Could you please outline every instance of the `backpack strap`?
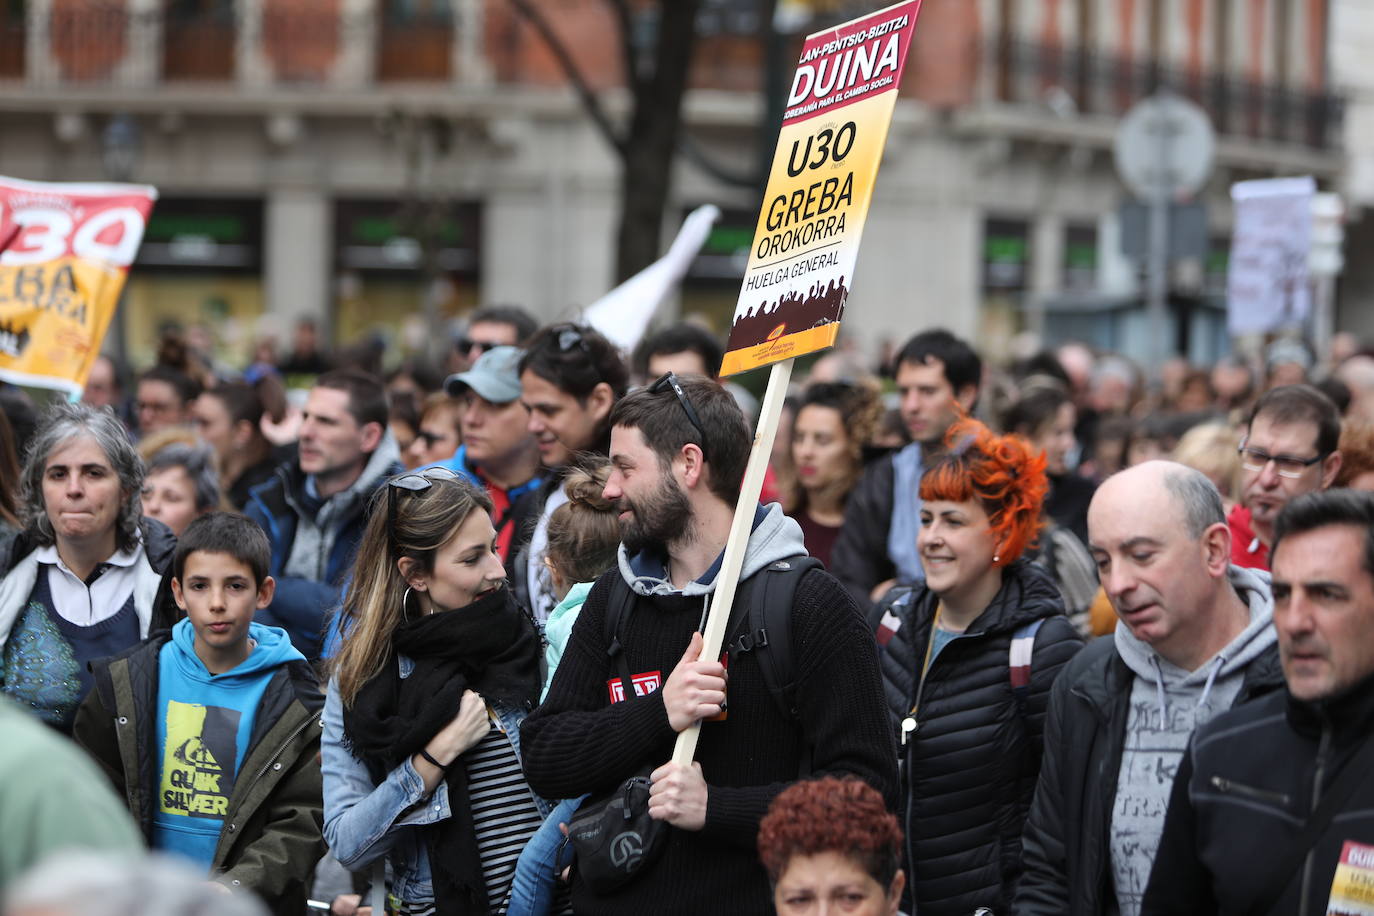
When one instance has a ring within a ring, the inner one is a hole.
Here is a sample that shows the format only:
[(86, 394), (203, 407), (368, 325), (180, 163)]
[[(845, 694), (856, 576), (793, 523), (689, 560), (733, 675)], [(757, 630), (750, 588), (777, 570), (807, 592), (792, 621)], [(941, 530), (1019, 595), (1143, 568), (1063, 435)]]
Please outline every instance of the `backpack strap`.
[(1009, 675), (1012, 693), (1019, 717), (1026, 717), (1031, 681), (1033, 652), (1036, 635), (1045, 618), (1039, 618), (1014, 630), (1009, 650)]
[(746, 629), (729, 647), (731, 653), (758, 651), (757, 658), (766, 684), (774, 700), (787, 718), (792, 721), (799, 720), (796, 698), (796, 669), (792, 643), (792, 611), (796, 590), (802, 578), (813, 569), (824, 568), (818, 559), (807, 556), (797, 556), (774, 562), (748, 581), (749, 588), (739, 595), (746, 603)]
[(613, 579), (607, 601), (603, 632), (607, 656), (615, 664), (621, 679), (624, 698), (628, 699), (635, 696), (632, 677), (624, 651), (621, 640), (625, 618), (629, 615), (635, 601), (635, 594), (621, 576)]

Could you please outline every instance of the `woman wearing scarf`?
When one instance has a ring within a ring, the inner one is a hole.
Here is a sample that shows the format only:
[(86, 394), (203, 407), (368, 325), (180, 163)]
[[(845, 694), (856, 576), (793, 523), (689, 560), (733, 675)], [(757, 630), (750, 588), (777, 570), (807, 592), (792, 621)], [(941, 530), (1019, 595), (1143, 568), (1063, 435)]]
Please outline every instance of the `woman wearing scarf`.
[(538, 699), (540, 640), (532, 620), (513, 602), (495, 546), (489, 499), (481, 489), (440, 468), (396, 477), (380, 492), (360, 548), (354, 577), (342, 610), (343, 644), (333, 663), (323, 722), (324, 834), (339, 862), (355, 871), (386, 858), (392, 872), (388, 910), (409, 916), (502, 913), (518, 854), (550, 808), (524, 782), (519, 757), (519, 724)]

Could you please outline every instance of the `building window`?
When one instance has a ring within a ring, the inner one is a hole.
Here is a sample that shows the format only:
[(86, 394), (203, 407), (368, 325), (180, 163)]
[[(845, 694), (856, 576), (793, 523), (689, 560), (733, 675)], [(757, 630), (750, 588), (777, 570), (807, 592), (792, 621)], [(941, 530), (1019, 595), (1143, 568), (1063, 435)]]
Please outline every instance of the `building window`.
[(163, 8), (164, 19), (163, 42), (163, 77), (168, 80), (230, 80), (234, 74), (235, 21), (233, 0), (167, 0)]
[(378, 33), (377, 76), (380, 81), (448, 81), (452, 74), (453, 15), (449, 0), (386, 0), (381, 9), (381, 23)]

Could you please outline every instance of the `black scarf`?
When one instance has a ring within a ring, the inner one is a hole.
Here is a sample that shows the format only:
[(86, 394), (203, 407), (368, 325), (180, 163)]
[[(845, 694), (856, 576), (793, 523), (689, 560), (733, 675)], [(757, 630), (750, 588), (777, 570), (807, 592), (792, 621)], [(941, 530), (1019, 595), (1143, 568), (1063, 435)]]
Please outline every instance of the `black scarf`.
[[(354, 755), (365, 764), (374, 783), (381, 783), (389, 772), (423, 748), (456, 715), (464, 690), (473, 689), (488, 701), (525, 709), (533, 708), (540, 690), (539, 657), (542, 645), (532, 620), (515, 603), (508, 588), (504, 587), (466, 607), (405, 621), (393, 634), (392, 649), (379, 674), (361, 688), (352, 706), (344, 711), (344, 729)], [(437, 911), (441, 916), (463, 916), (489, 913), (488, 899), (472, 819), (465, 766), (460, 755), (446, 773), (451, 817), (423, 829), (430, 860)], [(413, 672), (402, 680), (396, 655), (405, 655), (416, 663)]]

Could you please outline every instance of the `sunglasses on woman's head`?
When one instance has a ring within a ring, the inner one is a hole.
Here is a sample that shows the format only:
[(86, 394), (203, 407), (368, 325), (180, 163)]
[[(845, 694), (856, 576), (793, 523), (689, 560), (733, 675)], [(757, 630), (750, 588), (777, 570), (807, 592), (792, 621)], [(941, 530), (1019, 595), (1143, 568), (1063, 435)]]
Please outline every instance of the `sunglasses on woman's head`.
[(392, 541), (393, 551), (397, 545), (395, 539), (395, 522), (398, 494), (399, 490), (414, 493), (424, 492), (432, 487), (435, 481), (458, 479), (460, 475), (446, 467), (432, 467), (414, 472), (410, 472), (395, 476), (388, 481), (388, 532)]

